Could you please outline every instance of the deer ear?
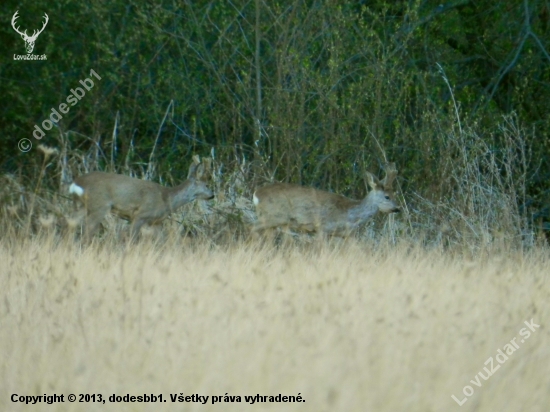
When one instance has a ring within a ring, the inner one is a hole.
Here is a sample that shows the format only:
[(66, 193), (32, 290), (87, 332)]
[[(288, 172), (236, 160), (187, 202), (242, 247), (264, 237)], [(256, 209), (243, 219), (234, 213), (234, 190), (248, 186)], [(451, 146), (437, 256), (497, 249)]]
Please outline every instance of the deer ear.
[(385, 190), (390, 191), (394, 190), (393, 189), (392, 185), (397, 176), (398, 172), (396, 168), (395, 163), (389, 163), (385, 165), (386, 174), (385, 178), (382, 181), (381, 183)]
[(190, 167), (189, 170), (187, 178), (188, 179), (196, 178), (198, 167), (200, 164), (200, 159), (199, 155), (194, 155), (192, 159), (193, 159), (193, 162)]
[(367, 181), (370, 187), (374, 190), (379, 189), (380, 187), (380, 182), (377, 177), (375, 177), (372, 173), (368, 172), (366, 173), (367, 179)]
[(197, 179), (201, 180), (206, 181), (208, 180), (210, 175), (212, 172), (212, 158), (208, 157), (202, 159), (201, 163), (197, 171)]
[(200, 163), (202, 164), (199, 164), (196, 170), (195, 177), (196, 180), (205, 180), (206, 172), (204, 163)]

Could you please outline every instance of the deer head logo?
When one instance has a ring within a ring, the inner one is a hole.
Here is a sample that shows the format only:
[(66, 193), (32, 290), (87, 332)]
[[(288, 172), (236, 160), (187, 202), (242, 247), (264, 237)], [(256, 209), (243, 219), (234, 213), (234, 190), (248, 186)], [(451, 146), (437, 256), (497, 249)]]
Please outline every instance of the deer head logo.
[(39, 30), (34, 30), (32, 36), (27, 36), (26, 30), (23, 32), (20, 31), (18, 27), (16, 27), (16, 20), (19, 16), (18, 15), (18, 11), (16, 11), (12, 18), (12, 21), (11, 21), (13, 29), (22, 37), (25, 42), (25, 47), (28, 54), (32, 53), (37, 38), (45, 28), (49, 20), (48, 14), (44, 13), (45, 20), (41, 29)]

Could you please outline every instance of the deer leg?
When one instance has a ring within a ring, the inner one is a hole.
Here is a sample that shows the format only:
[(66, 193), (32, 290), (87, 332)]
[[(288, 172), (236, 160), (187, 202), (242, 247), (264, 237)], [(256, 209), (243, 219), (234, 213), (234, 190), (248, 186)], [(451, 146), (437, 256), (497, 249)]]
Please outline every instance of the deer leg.
[(84, 236), (87, 242), (90, 242), (92, 237), (97, 231), (101, 222), (109, 211), (110, 207), (102, 208), (88, 213), (85, 224), (84, 231)]
[(140, 219), (138, 218), (132, 222), (131, 229), (131, 241), (136, 241), (140, 233), (141, 227), (146, 223), (146, 219)]

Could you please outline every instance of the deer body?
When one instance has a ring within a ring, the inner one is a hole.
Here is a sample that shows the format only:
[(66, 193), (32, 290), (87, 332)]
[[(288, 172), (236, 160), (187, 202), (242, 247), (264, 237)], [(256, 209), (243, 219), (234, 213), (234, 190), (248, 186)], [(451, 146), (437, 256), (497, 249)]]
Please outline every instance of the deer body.
[(400, 211), (393, 198), (391, 184), (397, 172), (394, 167), (393, 168), (382, 182), (368, 172), (367, 178), (372, 190), (363, 200), (350, 199), (341, 195), (293, 184), (276, 183), (261, 187), (254, 194), (253, 199), (259, 220), (253, 229), (254, 232), (267, 229), (284, 226), (295, 229), (312, 232), (321, 232), (329, 235), (346, 236), (355, 228), (365, 222), (379, 212), (390, 213)]
[(213, 194), (203, 181), (197, 178), (190, 172), (190, 177), (180, 185), (170, 188), (164, 187), (156, 183), (113, 173), (93, 172), (76, 178), (69, 188), (69, 192), (74, 195), (76, 200), (82, 203), (87, 212), (86, 223), (86, 237), (91, 237), (97, 230), (101, 222), (108, 213), (112, 212), (122, 218), (129, 220), (132, 225), (132, 236), (137, 236), (141, 228), (144, 224), (154, 225), (160, 223), (169, 215), (183, 205), (196, 199), (213, 199)]

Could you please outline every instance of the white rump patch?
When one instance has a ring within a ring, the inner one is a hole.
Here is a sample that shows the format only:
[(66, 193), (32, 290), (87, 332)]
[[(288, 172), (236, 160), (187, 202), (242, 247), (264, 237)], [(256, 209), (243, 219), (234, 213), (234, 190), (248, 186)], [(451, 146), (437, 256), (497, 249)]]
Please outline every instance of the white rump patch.
[(253, 196), (253, 202), (255, 206), (256, 204), (256, 207), (259, 203), (259, 199), (257, 198), (255, 192)]
[(84, 193), (84, 189), (76, 184), (74, 183), (72, 183), (69, 188), (69, 193), (71, 194), (75, 194), (78, 196), (82, 196)]

